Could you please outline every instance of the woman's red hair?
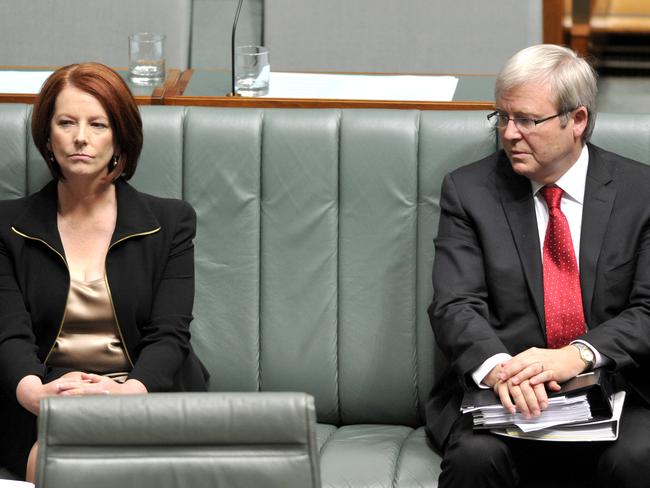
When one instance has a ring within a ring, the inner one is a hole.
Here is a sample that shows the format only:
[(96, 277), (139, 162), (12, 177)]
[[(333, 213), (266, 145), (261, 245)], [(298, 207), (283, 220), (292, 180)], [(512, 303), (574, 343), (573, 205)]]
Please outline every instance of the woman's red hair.
[(62, 178), (62, 173), (59, 165), (52, 156), (49, 148), (50, 126), (54, 111), (56, 100), (60, 92), (67, 86), (72, 86), (93, 96), (99, 101), (108, 115), (120, 164), (123, 168), (122, 177), (126, 180), (130, 179), (135, 172), (143, 143), (142, 122), (138, 108), (128, 86), (119, 74), (103, 64), (91, 62), (91, 63), (74, 64), (63, 67), (54, 72), (45, 82), (34, 105), (32, 115), (32, 136), (36, 146), (47, 163), (51, 173), (55, 179)]

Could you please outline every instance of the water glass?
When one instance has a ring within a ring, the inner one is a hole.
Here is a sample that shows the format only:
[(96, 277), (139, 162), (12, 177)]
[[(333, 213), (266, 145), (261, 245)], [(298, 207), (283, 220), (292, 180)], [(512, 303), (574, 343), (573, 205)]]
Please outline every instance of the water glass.
[(164, 80), (165, 72), (164, 43), (165, 37), (163, 34), (151, 33), (136, 33), (129, 36), (129, 78), (133, 83), (141, 85), (152, 85), (160, 83)]
[(270, 73), (269, 56), (269, 52), (267, 48), (262, 46), (249, 45), (249, 46), (238, 46), (235, 51), (235, 90), (239, 95), (251, 97), (267, 95), (269, 88)]

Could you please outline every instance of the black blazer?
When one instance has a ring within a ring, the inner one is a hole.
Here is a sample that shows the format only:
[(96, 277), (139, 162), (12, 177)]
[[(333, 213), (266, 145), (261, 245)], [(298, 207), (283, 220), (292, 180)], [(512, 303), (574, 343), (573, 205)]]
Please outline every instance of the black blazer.
[[(428, 311), (437, 343), (447, 360), (447, 367), (436, 379), (426, 408), (428, 432), (438, 449), (443, 446), (452, 424), (458, 417), (463, 390), (475, 385), (469, 374), (491, 355), (504, 352), (514, 355), (530, 347), (546, 347), (541, 254), (530, 180), (514, 173), (504, 151), (452, 172), (444, 178), (440, 202), (441, 212), (433, 272), (434, 299)], [(650, 168), (588, 144), (590, 161), (587, 174), (580, 243), (580, 277), (587, 331), (582, 337), (612, 361), (611, 368), (621, 374), (645, 401), (650, 401), (650, 198)]]
[[(118, 180), (116, 186), (118, 212), (116, 226), (106, 259), (106, 270), (110, 294), (127, 354), (133, 367), (128, 377), (140, 380), (150, 392), (176, 390), (205, 390), (208, 374), (191, 348), (189, 325), (191, 320), (194, 295), (194, 272), (193, 239), (195, 234), (196, 216), (190, 205), (180, 200), (160, 198), (138, 192), (125, 182)], [(69, 287), (69, 275), (64, 251), (57, 228), (57, 184), (53, 180), (40, 191), (25, 198), (0, 202), (0, 385), (8, 396), (14, 396), (17, 384), (24, 376), (34, 374), (48, 381), (65, 373), (64, 369), (50, 370), (43, 364), (55, 342), (61, 326)]]

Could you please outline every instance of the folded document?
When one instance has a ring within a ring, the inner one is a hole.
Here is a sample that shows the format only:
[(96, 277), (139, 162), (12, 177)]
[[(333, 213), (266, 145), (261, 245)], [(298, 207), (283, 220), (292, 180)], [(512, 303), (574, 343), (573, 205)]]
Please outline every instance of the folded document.
[(588, 421), (574, 424), (551, 427), (533, 431), (525, 432), (519, 429), (513, 427), (500, 429), (491, 429), (491, 432), (502, 435), (526, 439), (552, 441), (578, 442), (599, 441), (615, 441), (618, 437), (618, 429), (625, 397), (625, 391), (620, 391), (611, 396), (613, 407), (612, 416), (604, 419), (594, 418)]
[(532, 439), (555, 440), (614, 440), (617, 436), (619, 420), (625, 395), (624, 391), (613, 395), (611, 379), (607, 372), (602, 370), (596, 370), (578, 376), (564, 383), (560, 391), (549, 393), (549, 405), (538, 417), (526, 418), (519, 413), (511, 414), (502, 405), (492, 390), (486, 389), (476, 389), (466, 392), (461, 407), (462, 413), (472, 413), (475, 429), (489, 429), (499, 434)]

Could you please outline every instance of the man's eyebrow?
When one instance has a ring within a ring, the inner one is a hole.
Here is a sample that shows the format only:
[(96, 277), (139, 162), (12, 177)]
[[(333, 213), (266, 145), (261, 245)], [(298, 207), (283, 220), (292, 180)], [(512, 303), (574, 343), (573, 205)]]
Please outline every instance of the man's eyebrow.
[(532, 119), (536, 119), (540, 117), (538, 115), (526, 112), (517, 112), (511, 113), (498, 109), (494, 109), (501, 115), (506, 115), (510, 117), (511, 118)]

